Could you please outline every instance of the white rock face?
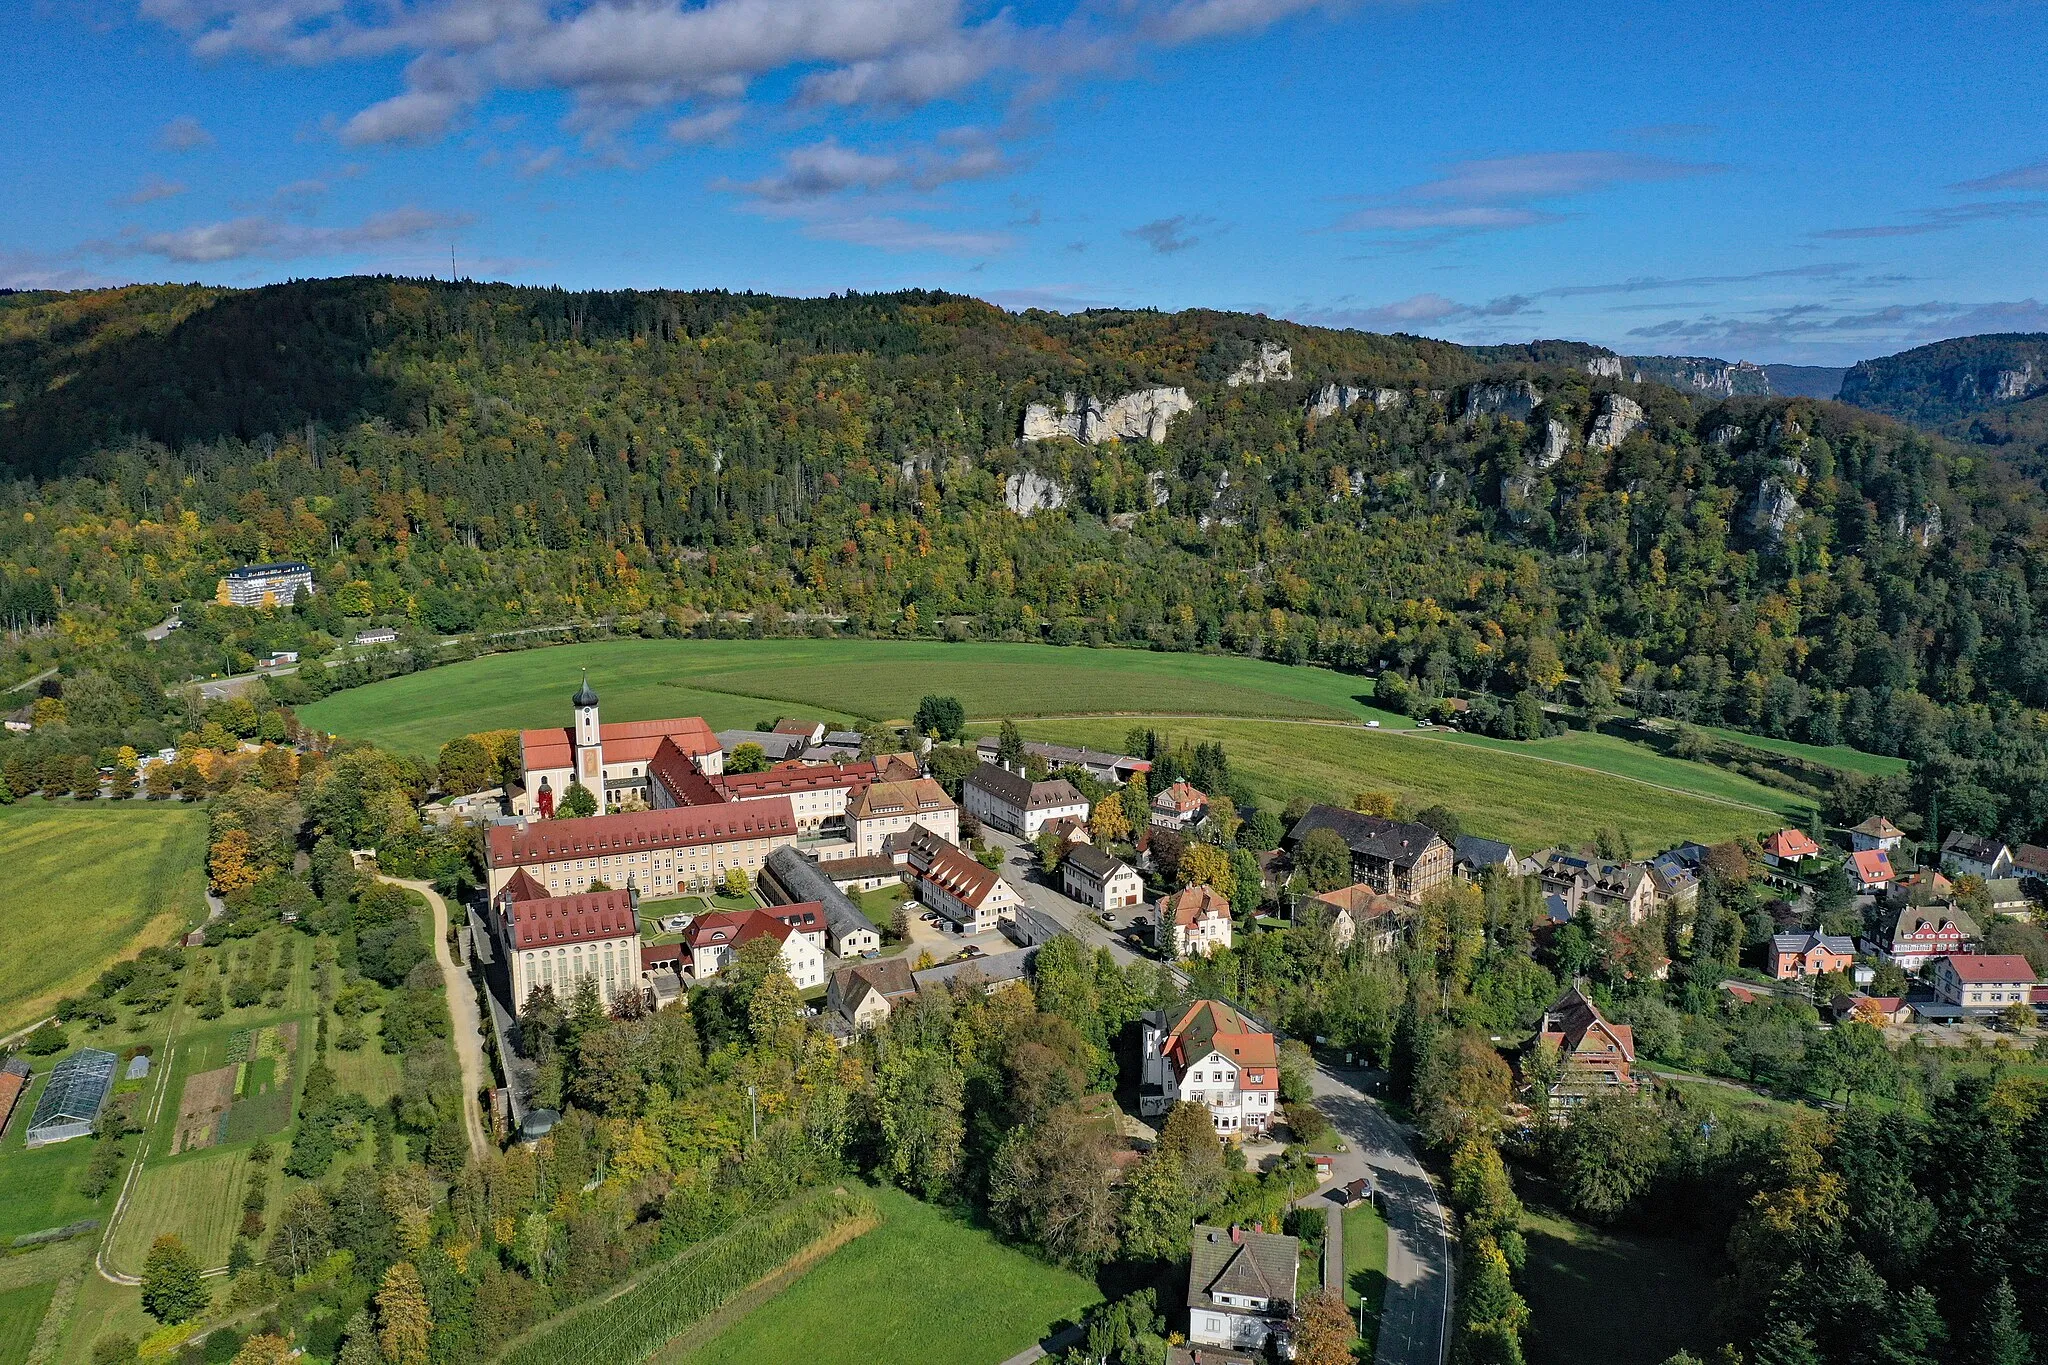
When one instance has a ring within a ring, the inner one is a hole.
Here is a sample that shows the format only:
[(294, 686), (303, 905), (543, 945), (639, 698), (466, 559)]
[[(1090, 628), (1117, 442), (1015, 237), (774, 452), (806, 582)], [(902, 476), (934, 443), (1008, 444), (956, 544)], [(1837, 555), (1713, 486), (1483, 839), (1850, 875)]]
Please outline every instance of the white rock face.
[(1259, 384), (1274, 380), (1293, 380), (1291, 350), (1270, 342), (1260, 342), (1255, 355), (1244, 361), (1235, 372), (1225, 378), (1225, 385), (1232, 387), (1248, 384)]
[(1764, 477), (1757, 490), (1751, 512), (1751, 528), (1758, 534), (1779, 541), (1801, 509), (1790, 487), (1775, 475)]
[(1308, 417), (1319, 419), (1328, 418), (1349, 409), (1352, 405), (1375, 397), (1371, 391), (1359, 388), (1352, 388), (1335, 382), (1326, 385), (1313, 396), (1307, 407)]
[(2026, 397), (2032, 390), (2035, 384), (2035, 367), (2030, 359), (2018, 370), (1999, 370), (1993, 377), (1991, 396), (1993, 401), (2010, 401)]
[(1570, 432), (1564, 424), (1551, 418), (1545, 423), (1542, 448), (1531, 455), (1531, 462), (1539, 469), (1548, 469), (1561, 460), (1568, 450)]
[(1625, 377), (1622, 357), (1616, 355), (1604, 355), (1590, 358), (1584, 364), (1585, 371), (1592, 376), (1619, 380)]
[(1464, 419), (1469, 422), (1483, 416), (1498, 415), (1514, 421), (1525, 422), (1542, 400), (1542, 393), (1527, 379), (1519, 379), (1508, 382), (1492, 384), (1476, 384), (1467, 389)]
[(1741, 437), (1742, 431), (1740, 427), (1724, 424), (1715, 428), (1709, 435), (1709, 444), (1718, 447), (1726, 447)]
[(1066, 500), (1065, 492), (1057, 483), (1036, 471), (1026, 470), (1010, 475), (1005, 484), (1005, 507), (1021, 516), (1029, 516), (1039, 510), (1058, 509)]
[(1379, 388), (1374, 391), (1373, 399), (1376, 410), (1385, 411), (1404, 405), (1407, 400), (1407, 395), (1399, 390), (1388, 388)]
[(1183, 387), (1157, 387), (1130, 392), (1105, 404), (1091, 396), (1078, 403), (1074, 394), (1065, 394), (1060, 409), (1044, 404), (1031, 404), (1025, 409), (1020, 436), (1024, 440), (1070, 439), (1089, 445), (1108, 440), (1150, 439), (1155, 444), (1163, 442), (1172, 419), (1196, 407)]
[(1146, 483), (1150, 504), (1154, 508), (1164, 507), (1168, 503), (1170, 496), (1165, 473), (1155, 470), (1147, 474)]
[(1642, 425), (1645, 419), (1644, 411), (1638, 402), (1618, 394), (1608, 394), (1587, 440), (1587, 446), (1608, 449), (1618, 447), (1628, 435)]

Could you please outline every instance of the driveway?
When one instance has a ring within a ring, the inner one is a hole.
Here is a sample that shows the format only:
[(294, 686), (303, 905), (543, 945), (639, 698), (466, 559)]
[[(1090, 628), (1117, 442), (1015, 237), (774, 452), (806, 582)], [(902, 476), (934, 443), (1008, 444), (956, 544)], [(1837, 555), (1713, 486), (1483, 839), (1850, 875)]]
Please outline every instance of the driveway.
[[(1142, 960), (1159, 965), (1184, 986), (1187, 978), (1179, 969), (1148, 955), (1137, 953), (1102, 924), (1092, 908), (1065, 895), (1055, 886), (1039, 879), (1036, 852), (1032, 845), (984, 823), (982, 836), (987, 843), (1004, 848), (1007, 856), (1002, 872), (1031, 908), (1053, 919), (1091, 950), (1107, 947), (1121, 966)], [(1138, 912), (1150, 916), (1157, 913), (1149, 904)]]
[[(1359, 1088), (1364, 1074), (1319, 1063), (1313, 1077), (1316, 1102), (1351, 1149), (1334, 1155), (1334, 1174), (1314, 1198), (1321, 1198), (1330, 1187), (1369, 1174), (1382, 1194), (1382, 1207), (1389, 1229), (1387, 1284), (1375, 1360), (1380, 1365), (1441, 1365), (1446, 1355), (1453, 1285), (1447, 1216), (1431, 1181), (1397, 1123)], [(1330, 1209), (1332, 1225), (1342, 1222), (1336, 1205), (1325, 1198), (1318, 1206)]]
[(481, 1162), (492, 1149), (480, 1117), (479, 1096), (489, 1083), (490, 1073), (484, 1056), (483, 1028), (474, 985), (454, 960), (448, 944), (449, 912), (446, 903), (430, 882), (384, 876), (380, 879), (421, 893), (432, 910), (434, 921), (432, 936), (436, 958), (442, 972), (452, 1023), (452, 1031), (464, 1085), (463, 1117), (472, 1155)]

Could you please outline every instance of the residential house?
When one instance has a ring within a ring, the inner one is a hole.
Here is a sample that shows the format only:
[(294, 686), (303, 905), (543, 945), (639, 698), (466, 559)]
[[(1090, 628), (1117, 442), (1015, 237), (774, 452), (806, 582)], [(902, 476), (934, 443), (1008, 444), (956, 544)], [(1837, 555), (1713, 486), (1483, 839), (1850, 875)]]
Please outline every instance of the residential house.
[(943, 918), (951, 932), (964, 936), (995, 930), (1001, 917), (1024, 902), (1008, 881), (959, 848), (948, 844), (939, 849), (917, 876), (918, 900)]
[(856, 857), (880, 856), (885, 840), (918, 824), (951, 841), (958, 841), (960, 810), (936, 780), (926, 776), (905, 782), (877, 782), (865, 788), (847, 806), (847, 819)]
[(1197, 1223), (1192, 1227), (1188, 1296), (1189, 1324), (1188, 1341), (1195, 1357), (1205, 1345), (1253, 1356), (1275, 1347), (1281, 1356), (1292, 1354), (1286, 1344), (1297, 1291), (1300, 1248), (1297, 1238), (1236, 1227), (1222, 1228)]
[(2023, 880), (2016, 875), (2000, 878), (1986, 879), (1986, 895), (1990, 911), (1995, 914), (2008, 914), (2023, 918), (2031, 915), (2032, 903), (2026, 892)]
[(1857, 891), (1862, 894), (1882, 894), (1892, 883), (1895, 875), (1887, 852), (1879, 848), (1854, 851), (1845, 866)]
[(1141, 906), (1143, 902), (1144, 882), (1137, 872), (1126, 863), (1089, 844), (1074, 844), (1069, 847), (1060, 869), (1063, 887), (1068, 896), (1102, 912)]
[(1952, 831), (1942, 843), (1940, 862), (1960, 875), (1973, 875), (1986, 880), (2008, 877), (2012, 874), (2013, 862), (2011, 850), (1998, 839)]
[(1033, 839), (1047, 823), (1071, 816), (1086, 821), (1090, 808), (1087, 799), (1065, 779), (1034, 780), (991, 763), (983, 763), (962, 782), (962, 807), (977, 819), (1020, 838)]
[(1548, 849), (1533, 855), (1544, 891), (1561, 895), (1573, 917), (1585, 908), (1603, 923), (1639, 924), (1657, 905), (1657, 887), (1647, 866), (1639, 863), (1620, 863), (1582, 857), (1559, 849)]
[(1937, 995), (1945, 1002), (1969, 1010), (1997, 1012), (2015, 1003), (2031, 1002), (2036, 975), (2025, 957), (2017, 954), (1954, 954), (1936, 959), (1929, 974), (1929, 980)]
[(828, 981), (826, 1004), (828, 1009), (837, 1013), (857, 1031), (873, 1029), (886, 1020), (895, 1005), (914, 996), (917, 990), (908, 959), (898, 956), (845, 965), (833, 972)]
[(1818, 843), (1803, 831), (1795, 828), (1785, 828), (1772, 835), (1762, 843), (1762, 849), (1765, 861), (1771, 866), (1797, 868), (1807, 860), (1818, 857), (1822, 851)]
[(1414, 908), (1409, 904), (1361, 882), (1312, 897), (1312, 904), (1325, 912), (1334, 945), (1342, 950), (1362, 936), (1365, 947), (1375, 952), (1392, 952), (1399, 942)]
[(1162, 898), (1156, 904), (1155, 945), (1171, 958), (1210, 955), (1219, 948), (1232, 946), (1232, 908), (1229, 900), (1208, 884), (1197, 884)]
[(1488, 868), (1495, 868), (1509, 875), (1518, 873), (1520, 861), (1511, 846), (1503, 842), (1462, 834), (1453, 842), (1454, 870), (1475, 878)]
[[(837, 868), (838, 864), (817, 865), (792, 845), (774, 849), (762, 865), (757, 888), (772, 905), (812, 903), (821, 907), (825, 925), (825, 948), (834, 955), (845, 959), (880, 950), (880, 932), (824, 869)], [(898, 880), (898, 871), (892, 863), (888, 869), (888, 880)]]
[(701, 982), (715, 975), (736, 960), (740, 947), (757, 937), (771, 937), (779, 944), (783, 968), (800, 991), (824, 984), (824, 954), (813, 937), (769, 912), (750, 910), (745, 911), (719, 911), (702, 915), (690, 923), (685, 940), (690, 949), (693, 975)]
[(1836, 972), (1847, 972), (1853, 964), (1855, 952), (1854, 940), (1846, 936), (1828, 935), (1813, 931), (1774, 934), (1770, 950), (1769, 971), (1777, 980), (1794, 980)]
[(2038, 883), (2048, 882), (2048, 848), (2023, 842), (2014, 853), (2013, 875), (2027, 881)]
[(491, 932), (504, 959), (513, 1008), (521, 1009), (534, 988), (547, 985), (567, 1008), (583, 979), (594, 980), (607, 1010), (624, 995), (639, 991), (642, 966), (638, 922), (631, 892), (620, 890), (554, 895), (523, 867), (518, 869), (499, 887), (492, 900)]
[(1882, 852), (1888, 854), (1898, 849), (1904, 838), (1903, 832), (1887, 819), (1881, 816), (1872, 816), (1850, 830), (1852, 850), (1856, 852)]
[[(1041, 758), (1051, 771), (1066, 767), (1080, 768), (1099, 781), (1115, 784), (1127, 783), (1135, 776), (1149, 774), (1153, 764), (1144, 759), (1074, 746), (1027, 740), (1023, 745), (1024, 755)], [(984, 763), (998, 764), (999, 737), (983, 736), (976, 744), (977, 757)]]
[(1337, 833), (1351, 851), (1353, 878), (1386, 893), (1417, 901), (1427, 891), (1450, 880), (1453, 874), (1454, 856), (1450, 846), (1427, 825), (1375, 817), (1324, 805), (1315, 805), (1290, 829), (1284, 844), (1294, 853), (1309, 834), (1321, 828)]
[(1980, 936), (1978, 927), (1972, 917), (1952, 904), (1936, 906), (1909, 905), (1899, 910), (1882, 930), (1874, 947), (1878, 956), (1909, 973), (1917, 972), (1934, 958), (1973, 951)]
[(1912, 1010), (1903, 997), (1874, 997), (1858, 991), (1853, 993), (1837, 995), (1831, 1004), (1831, 1013), (1838, 1022), (1863, 1022), (1879, 1028), (1911, 1022)]
[(1005, 935), (1018, 946), (1024, 948), (1038, 948), (1069, 931), (1055, 919), (1020, 904), (999, 919), (999, 926)]
[(1153, 796), (1150, 808), (1150, 822), (1152, 826), (1175, 832), (1182, 832), (1199, 826), (1208, 816), (1208, 797), (1183, 779), (1176, 782)]
[(1156, 1012), (1147, 1015), (1141, 1033), (1141, 1116), (1163, 1116), (1179, 1101), (1205, 1105), (1219, 1134), (1262, 1133), (1270, 1126), (1278, 1105), (1279, 1075), (1275, 1036), (1232, 1007), (1216, 1000), (1200, 1000), (1189, 1006), (1169, 1031)]
[(1093, 844), (1093, 838), (1086, 822), (1070, 816), (1046, 822), (1041, 831), (1041, 835), (1050, 834), (1062, 846), (1074, 844)]
[(1926, 867), (1896, 878), (1884, 895), (1886, 904), (1922, 906), (1953, 903), (1955, 896), (1954, 884), (1946, 875), (1931, 867)]
[(398, 637), (396, 630), (390, 627), (372, 627), (359, 631), (354, 638), (354, 643), (359, 646), (364, 646), (395, 643)]
[(1646, 866), (1652, 882), (1657, 905), (1688, 913), (1696, 906), (1699, 887), (1698, 869), (1675, 850), (1661, 854), (1649, 860)]
[(1557, 1073), (1547, 1088), (1549, 1111), (1560, 1116), (1597, 1095), (1635, 1092), (1638, 1084), (1632, 1074), (1635, 1052), (1632, 1026), (1609, 1023), (1584, 992), (1575, 986), (1567, 991), (1543, 1014), (1534, 1047), (1555, 1050)]

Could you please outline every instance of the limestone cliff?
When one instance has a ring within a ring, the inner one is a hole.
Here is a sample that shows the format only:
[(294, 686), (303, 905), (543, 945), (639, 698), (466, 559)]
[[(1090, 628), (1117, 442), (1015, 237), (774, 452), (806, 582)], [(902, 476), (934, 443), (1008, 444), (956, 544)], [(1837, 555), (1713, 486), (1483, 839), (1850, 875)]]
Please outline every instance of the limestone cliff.
[(1021, 516), (1029, 516), (1039, 510), (1048, 510), (1060, 508), (1066, 501), (1065, 491), (1054, 481), (1037, 471), (1023, 470), (1009, 476), (1005, 483), (1004, 497), (1005, 507)]
[(1164, 441), (1172, 419), (1196, 407), (1184, 387), (1159, 387), (1133, 391), (1105, 403), (1091, 395), (1078, 401), (1073, 393), (1066, 394), (1059, 409), (1047, 404), (1029, 404), (1024, 413), (1020, 436), (1025, 441), (1067, 439), (1090, 445), (1109, 440), (1129, 441), (1146, 438), (1156, 444)]
[(1464, 417), (1469, 422), (1484, 416), (1498, 415), (1517, 422), (1526, 422), (1535, 409), (1542, 401), (1542, 393), (1527, 379), (1517, 379), (1507, 382), (1474, 384), (1467, 391)]
[(1247, 359), (1223, 381), (1228, 386), (1235, 387), (1246, 384), (1259, 384), (1274, 380), (1292, 380), (1294, 376), (1292, 368), (1291, 350), (1270, 342), (1260, 342), (1256, 354)]
[(1628, 435), (1642, 425), (1645, 419), (1644, 409), (1637, 402), (1619, 394), (1610, 393), (1605, 398), (1602, 408), (1587, 439), (1587, 446), (1609, 449), (1619, 446)]
[(1620, 356), (1611, 354), (1591, 357), (1584, 362), (1584, 369), (1590, 376), (1620, 380), (1626, 377), (1623, 361)]

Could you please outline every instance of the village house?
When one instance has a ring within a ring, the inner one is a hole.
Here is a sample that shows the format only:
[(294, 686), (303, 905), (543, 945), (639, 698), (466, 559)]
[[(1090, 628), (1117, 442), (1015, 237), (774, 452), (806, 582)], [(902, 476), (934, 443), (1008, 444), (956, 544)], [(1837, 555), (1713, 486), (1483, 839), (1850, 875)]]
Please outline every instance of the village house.
[(1933, 958), (1973, 951), (1979, 936), (1978, 927), (1972, 917), (1955, 906), (1909, 906), (1898, 911), (1883, 928), (1872, 949), (1875, 955), (1909, 973), (1916, 973)]
[(843, 966), (830, 975), (825, 1002), (828, 1009), (835, 1012), (857, 1032), (879, 1027), (897, 1003), (915, 996), (917, 992), (909, 961), (900, 955), (869, 962), (860, 962)]
[(1232, 946), (1232, 908), (1227, 898), (1208, 884), (1197, 884), (1162, 898), (1156, 904), (1155, 945), (1170, 958), (1211, 955), (1215, 950)]
[(1882, 852), (1888, 854), (1898, 849), (1904, 838), (1904, 832), (1883, 816), (1872, 816), (1850, 830), (1852, 850), (1856, 852)]
[(1989, 909), (1993, 914), (2006, 914), (2025, 919), (2031, 915), (2033, 903), (2027, 894), (2022, 879), (2016, 876), (1988, 879), (1985, 884), (1986, 898)]
[(1769, 971), (1777, 980), (1796, 980), (1830, 973), (1847, 972), (1853, 964), (1855, 949), (1854, 941), (1846, 936), (1828, 935), (1813, 931), (1774, 934), (1770, 951)]
[(1192, 1227), (1188, 1294), (1190, 1355), (1200, 1356), (1203, 1345), (1249, 1356), (1262, 1355), (1275, 1346), (1283, 1357), (1292, 1353), (1285, 1343), (1297, 1293), (1300, 1247), (1297, 1238), (1231, 1226), (1227, 1229), (1197, 1223)]
[(1325, 805), (1313, 805), (1286, 835), (1285, 847), (1296, 853), (1308, 835), (1318, 829), (1329, 829), (1343, 840), (1352, 854), (1352, 877), (1383, 892), (1418, 901), (1425, 892), (1452, 879), (1454, 856), (1449, 845), (1427, 825), (1366, 815)]
[(755, 938), (771, 937), (779, 944), (783, 968), (800, 991), (824, 984), (824, 954), (813, 937), (770, 913), (758, 910), (711, 912), (692, 921), (685, 935), (691, 953), (691, 971), (698, 981), (708, 980), (736, 960), (741, 946)]
[(1091, 845), (1082, 843), (1070, 845), (1060, 868), (1063, 888), (1068, 896), (1099, 911), (1111, 911), (1141, 906), (1143, 902), (1144, 884), (1142, 877), (1126, 863)]
[(1668, 851), (1648, 860), (1646, 867), (1652, 882), (1657, 906), (1689, 913), (1697, 904), (1699, 885), (1698, 869), (1677, 851)]
[(1022, 904), (1022, 897), (1008, 881), (959, 848), (946, 843), (933, 852), (927, 864), (917, 874), (917, 900), (943, 918), (952, 932), (964, 936), (992, 931), (1005, 913)]
[(1573, 986), (1544, 1012), (1533, 1047), (1539, 1051), (1554, 1050), (1556, 1075), (1547, 1088), (1548, 1108), (1553, 1115), (1563, 1115), (1597, 1095), (1634, 1092), (1638, 1086), (1632, 1074), (1635, 1052), (1632, 1026), (1609, 1023), (1582, 990)]
[(1488, 868), (1496, 869), (1508, 875), (1518, 874), (1520, 860), (1508, 843), (1461, 834), (1454, 842), (1454, 870), (1475, 879)]
[(1584, 907), (1604, 925), (1616, 923), (1638, 924), (1657, 907), (1657, 889), (1649, 871), (1643, 864), (1612, 862), (1582, 857), (1560, 849), (1547, 849), (1533, 855), (1544, 892), (1562, 896), (1569, 914), (1575, 917)]
[(1178, 833), (1197, 827), (1207, 818), (1209, 802), (1206, 795), (1182, 778), (1153, 796), (1150, 807), (1150, 824), (1154, 827)]
[(1796, 869), (1807, 860), (1818, 857), (1822, 851), (1819, 844), (1804, 832), (1795, 828), (1785, 828), (1770, 836), (1762, 845), (1764, 859), (1768, 865)]
[(598, 696), (590, 686), (586, 672), (582, 686), (572, 697), (572, 724), (567, 727), (521, 731), (521, 776), (509, 789), (512, 814), (550, 819), (571, 783), (582, 785), (595, 799), (599, 816), (625, 806), (648, 808), (654, 801), (650, 764), (665, 741), (672, 744), (706, 776), (722, 771), (722, 758), (716, 738), (701, 717), (601, 724)]
[(1845, 866), (1857, 891), (1861, 894), (1882, 894), (1894, 881), (1894, 874), (1887, 852), (1878, 848), (1852, 852)]
[(1955, 954), (1936, 958), (1928, 974), (1928, 981), (1942, 1001), (1969, 1011), (1998, 1012), (2014, 1003), (2030, 1003), (2037, 976), (2025, 956), (2014, 954)]
[(1895, 879), (1882, 897), (1886, 905), (1932, 906), (1953, 903), (1955, 896), (1954, 883), (1945, 875), (1933, 867), (1924, 867)]
[[(1097, 780), (1108, 784), (1122, 784), (1151, 771), (1152, 765), (1149, 761), (1131, 756), (1060, 744), (1026, 740), (1022, 747), (1024, 755), (1041, 759), (1051, 772), (1066, 767), (1079, 768)], [(977, 741), (976, 752), (980, 762), (1000, 766), (998, 757), (1000, 742), (998, 736), (985, 736)]]
[(866, 857), (880, 856), (889, 837), (907, 831), (913, 824), (920, 825), (949, 840), (958, 841), (960, 808), (950, 799), (937, 781), (926, 776), (905, 782), (877, 782), (865, 788), (848, 804), (847, 815), (855, 856)]
[(1219, 1134), (1264, 1133), (1277, 1111), (1279, 1086), (1277, 1045), (1273, 1035), (1226, 1003), (1203, 999), (1189, 1006), (1169, 1031), (1156, 1011), (1145, 1016), (1141, 1030), (1140, 1116), (1163, 1117), (1178, 1102), (1199, 1103), (1206, 1107)]
[(490, 927), (504, 961), (513, 1007), (520, 1010), (534, 988), (547, 985), (566, 1008), (583, 978), (594, 980), (607, 1010), (624, 994), (639, 990), (642, 966), (638, 922), (631, 893), (621, 890), (554, 895), (524, 869), (515, 869), (492, 897)]
[[(879, 931), (826, 872), (792, 845), (774, 849), (763, 864), (757, 885), (764, 898), (774, 905), (814, 903), (821, 907), (825, 925), (825, 948), (842, 959), (880, 950), (881, 942)], [(896, 880), (896, 870), (891, 864), (889, 880)]]
[(1942, 843), (1940, 860), (1944, 867), (1959, 875), (1973, 875), (1986, 880), (2011, 876), (2013, 866), (2012, 852), (2004, 843), (1994, 838), (1981, 837), (1958, 830), (1951, 832)]
[(1325, 913), (1333, 944), (1341, 951), (1362, 936), (1365, 947), (1376, 953), (1393, 952), (1403, 934), (1413, 907), (1362, 882), (1313, 896), (1310, 902)]
[(2038, 884), (2048, 882), (2048, 848), (2023, 842), (2014, 853), (2012, 875), (2025, 881)]
[(595, 881), (605, 888), (632, 888), (647, 896), (660, 897), (715, 890), (735, 868), (751, 880), (773, 849), (797, 842), (797, 828), (786, 796), (740, 803), (634, 812), (578, 819), (522, 820), (489, 828), (485, 840), (488, 892), (494, 899), (515, 872), (523, 869), (552, 896), (587, 891)]
[(1086, 821), (1090, 808), (1088, 801), (1065, 779), (1034, 780), (991, 763), (983, 763), (962, 782), (962, 807), (978, 820), (1023, 839), (1034, 839), (1047, 823), (1069, 817)]
[(1912, 1008), (1903, 997), (1875, 997), (1859, 992), (1837, 995), (1831, 1004), (1831, 1012), (1837, 1022), (1861, 1022), (1880, 1028), (1908, 1023), (1912, 1017)]

